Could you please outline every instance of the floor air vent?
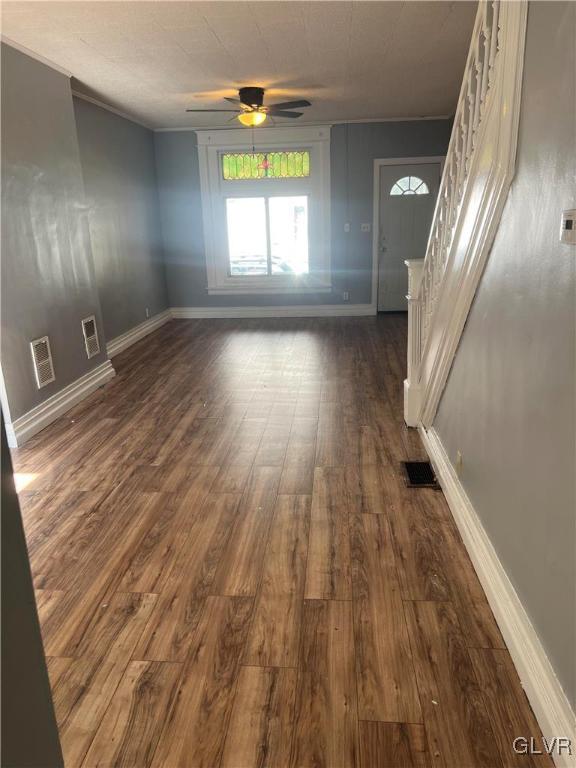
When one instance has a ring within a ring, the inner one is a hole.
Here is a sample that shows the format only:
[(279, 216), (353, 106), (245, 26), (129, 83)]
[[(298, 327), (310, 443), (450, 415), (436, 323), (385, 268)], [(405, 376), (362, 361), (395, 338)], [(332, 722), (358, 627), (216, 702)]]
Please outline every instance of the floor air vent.
[(84, 338), (87, 355), (88, 359), (98, 354), (100, 350), (99, 341), (95, 317), (94, 315), (82, 320), (82, 327)]
[(30, 342), (36, 381), (39, 389), (55, 380), (55, 376), (49, 340), (48, 335), (37, 339)]
[(433, 469), (429, 461), (406, 461), (401, 463), (405, 473), (406, 483), (408, 487), (424, 487), (437, 489), (440, 487)]

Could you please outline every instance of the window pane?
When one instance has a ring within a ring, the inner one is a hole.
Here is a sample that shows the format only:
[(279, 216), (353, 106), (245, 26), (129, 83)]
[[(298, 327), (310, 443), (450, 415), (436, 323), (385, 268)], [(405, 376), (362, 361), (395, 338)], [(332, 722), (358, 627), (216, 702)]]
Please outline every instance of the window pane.
[(266, 275), (268, 271), (267, 254), (266, 211), (264, 198), (227, 198), (226, 204), (230, 275), (234, 276), (253, 275)]
[(309, 272), (308, 255), (308, 198), (304, 196), (293, 196), (289, 197), (269, 197), (269, 214), (272, 270), (273, 274), (304, 274)]
[(390, 193), (392, 195), (398, 195), (429, 194), (429, 189), (425, 182), (418, 177), (411, 176), (409, 177), (404, 177), (397, 180), (392, 187)]
[(299, 178), (310, 177), (310, 160), (309, 151), (302, 150), (300, 151), (286, 151), (263, 153), (226, 153), (221, 156), (222, 175), (224, 180), (234, 180), (270, 178)]

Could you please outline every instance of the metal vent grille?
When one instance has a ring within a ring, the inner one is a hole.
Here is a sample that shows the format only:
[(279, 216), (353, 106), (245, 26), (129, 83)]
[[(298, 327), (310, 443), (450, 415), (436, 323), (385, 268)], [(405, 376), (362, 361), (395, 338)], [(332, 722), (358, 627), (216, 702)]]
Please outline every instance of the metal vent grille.
[(100, 348), (96, 323), (95, 316), (91, 316), (82, 320), (82, 327), (84, 338), (87, 357), (90, 358), (94, 356), (100, 352)]
[(406, 461), (402, 463), (405, 472), (406, 484), (409, 487), (423, 487), (440, 488), (433, 469), (429, 461)]
[(41, 388), (55, 380), (55, 376), (49, 340), (48, 335), (35, 340), (31, 341), (31, 350), (36, 380), (38, 388)]

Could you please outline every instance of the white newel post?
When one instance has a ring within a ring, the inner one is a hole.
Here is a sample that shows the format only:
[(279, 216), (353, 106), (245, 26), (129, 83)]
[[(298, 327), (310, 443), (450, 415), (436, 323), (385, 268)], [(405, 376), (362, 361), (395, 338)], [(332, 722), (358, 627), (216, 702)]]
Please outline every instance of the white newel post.
[(407, 378), (404, 382), (404, 418), (408, 427), (418, 427), (421, 402), (421, 395), (418, 378), (421, 352), (421, 306), (419, 296), (419, 291), (425, 259), (405, 260), (408, 271), (408, 280), (409, 292), (407, 297), (408, 305), (408, 338), (407, 361)]

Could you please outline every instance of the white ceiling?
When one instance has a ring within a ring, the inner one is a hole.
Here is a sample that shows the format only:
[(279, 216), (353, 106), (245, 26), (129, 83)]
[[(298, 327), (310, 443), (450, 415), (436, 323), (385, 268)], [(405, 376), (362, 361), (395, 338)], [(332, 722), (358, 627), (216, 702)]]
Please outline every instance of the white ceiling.
[(2, 36), (66, 69), (96, 97), (153, 128), (212, 127), (223, 126), (231, 116), (186, 114), (186, 107), (226, 107), (223, 96), (234, 96), (241, 85), (261, 85), (267, 89), (267, 103), (297, 96), (314, 102), (298, 122), (322, 122), (450, 115), (454, 112), (475, 14), (476, 2), (407, 2), (288, 1), (246, 1), (174, 2), (170, 0), (115, 2), (6, 1), (2, 3)]

